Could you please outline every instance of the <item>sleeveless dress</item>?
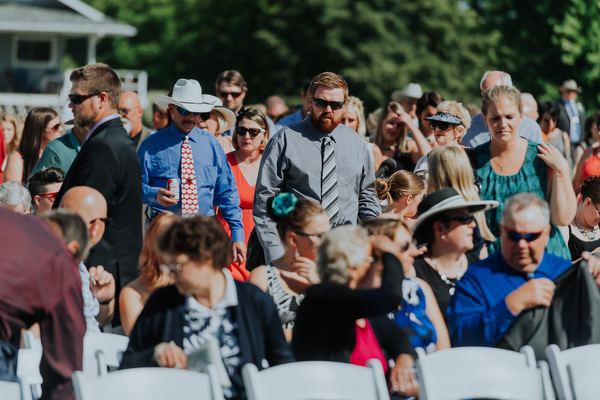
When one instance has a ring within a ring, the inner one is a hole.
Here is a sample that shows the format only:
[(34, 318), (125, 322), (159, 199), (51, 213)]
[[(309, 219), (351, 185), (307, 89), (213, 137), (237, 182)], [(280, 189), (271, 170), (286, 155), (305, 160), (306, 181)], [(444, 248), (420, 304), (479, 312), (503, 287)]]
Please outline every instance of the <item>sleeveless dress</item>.
[[(250, 234), (254, 227), (254, 222), (252, 214), (253, 202), (255, 187), (249, 185), (240, 168), (234, 153), (230, 152), (226, 156), (233, 173), (234, 178), (236, 182), (240, 199), (240, 207), (242, 211), (242, 221), (244, 229), (245, 243), (247, 245)], [(235, 279), (245, 281), (249, 278), (250, 272), (245, 268), (245, 264), (231, 263), (228, 268)], [(217, 214), (220, 221), (229, 236), (231, 237), (231, 232), (228, 223), (223, 219), (221, 210), (219, 209)]]
[(265, 267), (267, 271), (267, 293), (273, 300), (277, 309), (283, 329), (293, 329), (295, 324), (296, 315), (301, 302), (305, 296), (304, 294), (298, 295), (293, 295), (285, 291), (281, 285), (276, 269), (276, 267), (271, 264), (267, 264)]
[(404, 278), (402, 285), (402, 291), (403, 299), (400, 305), (401, 309), (395, 312), (394, 320), (397, 325), (405, 329), (409, 335), (413, 348), (421, 347), (428, 353), (435, 351), (437, 339), (437, 334), (435, 328), (426, 313), (426, 298), (419, 284), (419, 278)]
[[(546, 198), (547, 180), (547, 166), (544, 161), (537, 157), (537, 143), (528, 140), (528, 145), (525, 160), (522, 167), (516, 174), (508, 176), (499, 175), (492, 169), (490, 153), (490, 142), (482, 144), (474, 149), (467, 149), (473, 168), (477, 170), (477, 174), (481, 180), (481, 189), (479, 194), (482, 200), (499, 200), (500, 206), (486, 212), (486, 220), (491, 231), (497, 239), (488, 248), (490, 255), (500, 249), (500, 234), (499, 223), (504, 203), (509, 198), (517, 193), (528, 192), (534, 193), (544, 199)], [(571, 259), (569, 250), (558, 229), (555, 225), (551, 225), (551, 232), (546, 252), (569, 260)]]

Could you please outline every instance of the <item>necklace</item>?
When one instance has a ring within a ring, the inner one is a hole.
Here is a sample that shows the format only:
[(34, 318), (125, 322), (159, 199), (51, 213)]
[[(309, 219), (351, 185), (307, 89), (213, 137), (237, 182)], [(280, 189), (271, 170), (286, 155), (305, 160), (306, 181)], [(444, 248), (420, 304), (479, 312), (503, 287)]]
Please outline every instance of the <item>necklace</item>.
[[(449, 295), (453, 295), (455, 292), (456, 283), (451, 281), (444, 273), (442, 273), (437, 263), (433, 257), (430, 257), (432, 263), (431, 264), (433, 268), (439, 275), (443, 282), (449, 286), (450, 286), (449, 291)], [(460, 264), (458, 274), (456, 280), (458, 282), (466, 271), (466, 267), (463, 271), (463, 260), (464, 254), (460, 260), (461, 266)]]
[(580, 233), (588, 238), (588, 240), (594, 240), (595, 238), (596, 232), (596, 228), (595, 226), (590, 228), (589, 230), (586, 230), (580, 227), (577, 222), (575, 217), (574, 221), (576, 226)]
[(494, 158), (496, 157), (490, 159), (496, 164), (496, 165), (500, 167), (501, 171), (504, 171), (505, 169), (505, 167), (501, 166)]

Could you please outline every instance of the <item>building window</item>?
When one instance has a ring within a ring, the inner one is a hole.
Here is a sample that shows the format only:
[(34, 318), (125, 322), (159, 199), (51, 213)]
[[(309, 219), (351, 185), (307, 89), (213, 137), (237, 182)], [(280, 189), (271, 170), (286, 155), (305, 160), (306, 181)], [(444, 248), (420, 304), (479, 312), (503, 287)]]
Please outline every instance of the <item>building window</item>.
[(16, 37), (15, 35), (13, 43), (13, 66), (18, 67), (40, 67), (45, 68), (54, 67), (56, 62), (56, 52), (57, 44), (55, 38), (32, 38)]

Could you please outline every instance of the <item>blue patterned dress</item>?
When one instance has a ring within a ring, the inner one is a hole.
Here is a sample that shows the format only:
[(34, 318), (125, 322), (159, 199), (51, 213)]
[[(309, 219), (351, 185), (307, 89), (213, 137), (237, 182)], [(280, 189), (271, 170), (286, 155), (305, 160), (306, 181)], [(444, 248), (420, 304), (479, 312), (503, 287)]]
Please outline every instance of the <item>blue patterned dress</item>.
[(420, 287), (418, 278), (405, 278), (402, 283), (402, 289), (403, 299), (399, 310), (395, 314), (394, 319), (397, 325), (406, 329), (410, 336), (411, 343), (414, 349), (418, 347), (422, 348), (428, 353), (435, 351), (437, 339), (437, 334), (435, 328), (426, 313), (426, 299), (424, 293)]
[[(546, 200), (547, 178), (547, 166), (544, 161), (537, 157), (537, 143), (528, 140), (528, 146), (524, 163), (522, 167), (516, 174), (508, 176), (499, 175), (492, 169), (490, 153), (490, 141), (475, 148), (467, 150), (473, 167), (481, 180), (482, 187), (479, 194), (482, 200), (497, 200), (501, 206), (486, 212), (486, 221), (491, 231), (497, 239), (488, 247), (489, 255), (500, 249), (500, 231), (499, 224), (504, 202), (509, 198), (517, 193), (528, 192), (534, 193)], [(550, 236), (546, 251), (561, 258), (570, 259), (570, 252), (557, 227), (552, 224)]]

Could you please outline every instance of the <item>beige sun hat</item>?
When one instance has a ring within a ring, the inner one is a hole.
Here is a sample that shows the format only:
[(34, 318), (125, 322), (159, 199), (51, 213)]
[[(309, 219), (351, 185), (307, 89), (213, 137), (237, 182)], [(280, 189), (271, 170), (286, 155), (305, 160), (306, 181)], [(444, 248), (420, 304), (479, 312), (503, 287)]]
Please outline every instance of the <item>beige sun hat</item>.
[(213, 99), (216, 96), (202, 95), (202, 89), (198, 81), (191, 79), (179, 79), (173, 87), (173, 93), (172, 97), (163, 95), (156, 96), (153, 102), (160, 107), (165, 108), (170, 104), (173, 104), (179, 107), (185, 108), (191, 112), (209, 112), (214, 108), (215, 104)]
[(576, 91), (580, 94), (582, 92), (582, 88), (577, 85), (576, 81), (572, 79), (568, 79), (563, 82), (563, 84), (558, 88), (561, 90), (572, 90)]
[(403, 89), (394, 91), (391, 96), (391, 99), (395, 101), (400, 101), (405, 98), (408, 97), (416, 99), (422, 98), (423, 92), (421, 85), (417, 83), (410, 83)]

